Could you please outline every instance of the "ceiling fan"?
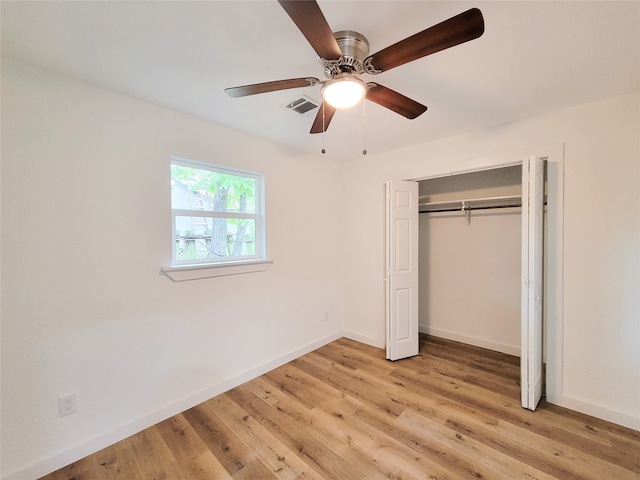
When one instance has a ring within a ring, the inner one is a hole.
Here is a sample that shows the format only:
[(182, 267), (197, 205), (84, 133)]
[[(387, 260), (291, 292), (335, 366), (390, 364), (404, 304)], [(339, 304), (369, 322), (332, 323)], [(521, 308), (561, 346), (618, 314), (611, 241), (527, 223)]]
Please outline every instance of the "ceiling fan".
[(374, 82), (365, 82), (358, 77), (363, 74), (376, 75), (425, 56), (480, 37), (484, 31), (484, 19), (479, 9), (473, 8), (396, 43), (369, 56), (369, 43), (362, 34), (349, 30), (333, 33), (315, 0), (277, 0), (302, 33), (320, 58), (327, 81), (322, 81), (314, 77), (304, 77), (226, 88), (225, 92), (233, 98), (294, 88), (322, 85), (323, 101), (310, 130), (312, 134), (326, 131), (337, 108), (347, 108), (359, 101), (364, 97), (409, 119), (414, 119), (426, 111), (427, 107), (393, 90)]

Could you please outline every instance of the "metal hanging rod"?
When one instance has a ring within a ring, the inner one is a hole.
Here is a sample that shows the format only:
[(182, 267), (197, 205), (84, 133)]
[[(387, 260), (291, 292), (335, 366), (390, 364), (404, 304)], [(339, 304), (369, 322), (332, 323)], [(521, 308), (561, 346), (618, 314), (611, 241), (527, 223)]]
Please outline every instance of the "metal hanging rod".
[(463, 200), (419, 203), (419, 213), (429, 213), (458, 211), (468, 212), (472, 210), (477, 210), (518, 207), (522, 207), (522, 197), (518, 195), (516, 196), (502, 196)]

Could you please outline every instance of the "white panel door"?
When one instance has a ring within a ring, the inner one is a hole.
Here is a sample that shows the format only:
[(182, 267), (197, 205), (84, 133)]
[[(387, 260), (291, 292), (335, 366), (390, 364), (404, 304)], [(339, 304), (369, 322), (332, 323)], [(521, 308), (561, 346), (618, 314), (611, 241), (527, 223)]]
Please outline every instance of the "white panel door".
[(544, 204), (544, 162), (540, 157), (533, 156), (523, 159), (522, 192), (522, 292), (521, 393), (522, 406), (534, 411), (542, 395), (542, 307), (543, 285), (543, 226)]
[(405, 181), (388, 181), (386, 185), (386, 333), (386, 359), (395, 360), (417, 355), (419, 350), (418, 309), (418, 183)]

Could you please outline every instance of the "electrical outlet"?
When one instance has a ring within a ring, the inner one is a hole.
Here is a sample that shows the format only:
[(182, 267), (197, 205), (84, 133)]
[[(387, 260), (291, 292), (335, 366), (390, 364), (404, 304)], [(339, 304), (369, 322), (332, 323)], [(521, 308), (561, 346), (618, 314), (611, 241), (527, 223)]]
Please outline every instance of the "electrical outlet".
[(59, 397), (59, 415), (60, 417), (68, 415), (77, 412), (77, 397), (75, 393), (63, 397)]

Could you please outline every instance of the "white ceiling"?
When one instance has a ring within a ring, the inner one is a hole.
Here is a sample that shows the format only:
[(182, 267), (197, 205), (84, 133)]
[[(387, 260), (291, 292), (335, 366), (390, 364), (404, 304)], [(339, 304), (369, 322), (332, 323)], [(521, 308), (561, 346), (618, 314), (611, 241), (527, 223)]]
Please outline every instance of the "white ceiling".
[(315, 53), (277, 1), (203, 1), (143, 2), (77, 1), (14, 2), (1, 1), (2, 56), (97, 85), (302, 150), (319, 154), (324, 142), (328, 158), (345, 159), (359, 155), (364, 145), (371, 154), (492, 126), (581, 103), (640, 90), (640, 2), (627, 2), (367, 1), (318, 1), (332, 30), (355, 30), (367, 36), (372, 53), (472, 7), (480, 7), (485, 19), (485, 34), (480, 38), (396, 68), (375, 77), (365, 75), (366, 81), (375, 81), (429, 106), (428, 112), (411, 121), (373, 103), (366, 102), (366, 130), (363, 126), (363, 106), (337, 112), (325, 136), (308, 134), (316, 111), (302, 116), (282, 107), (301, 93), (319, 101), (320, 86), (231, 99), (223, 91), (226, 87), (305, 76), (324, 78)]

